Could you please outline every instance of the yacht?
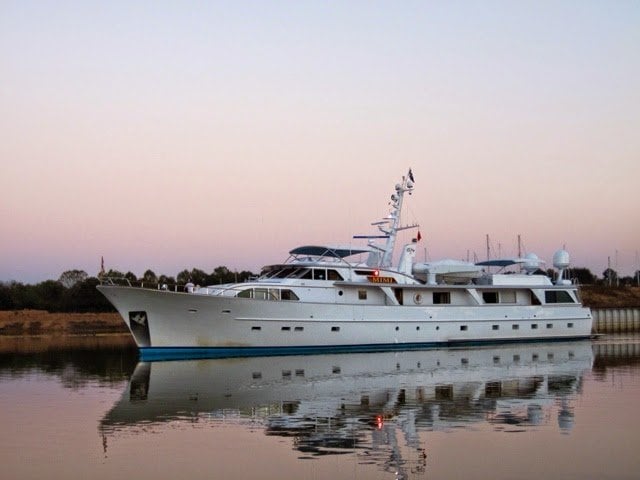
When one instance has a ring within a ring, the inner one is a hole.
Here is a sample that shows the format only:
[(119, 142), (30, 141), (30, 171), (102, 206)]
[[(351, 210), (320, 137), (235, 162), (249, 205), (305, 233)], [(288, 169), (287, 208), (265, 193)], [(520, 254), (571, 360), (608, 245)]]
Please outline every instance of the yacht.
[(582, 305), (577, 284), (566, 278), (570, 260), (565, 249), (554, 254), (555, 280), (539, 268), (543, 262), (533, 253), (522, 258), (496, 259), (476, 263), (451, 260), (428, 262), (416, 260), (416, 251), (421, 238), (420, 232), (401, 248), (397, 259), (394, 251), (399, 232), (419, 227), (402, 223), (403, 203), (414, 192), (415, 181), (411, 169), (394, 188), (389, 216), (371, 224), (379, 230), (373, 235), (355, 235), (365, 245), (305, 245), (292, 249), (286, 262), (265, 267), (258, 278), (245, 282), (211, 286), (187, 285), (180, 287), (134, 285), (127, 280), (102, 277), (98, 288), (115, 307), (128, 326), (145, 359), (218, 355), (229, 356), (297, 354), (327, 351), (373, 351), (443, 346), (470, 343), (576, 339), (591, 337), (592, 319), (590, 310)]

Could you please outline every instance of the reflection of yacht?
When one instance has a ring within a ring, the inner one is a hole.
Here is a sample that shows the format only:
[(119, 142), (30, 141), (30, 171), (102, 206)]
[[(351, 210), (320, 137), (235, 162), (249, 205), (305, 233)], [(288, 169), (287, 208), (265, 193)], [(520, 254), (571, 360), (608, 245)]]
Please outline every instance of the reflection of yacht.
[[(400, 221), (404, 196), (414, 191), (413, 175), (410, 169), (391, 197), (391, 213), (381, 221), (373, 224), (381, 231), (377, 234), (355, 237), (369, 239), (367, 246), (301, 246), (290, 251), (290, 258), (284, 263), (267, 267), (259, 278), (250, 282), (202, 287), (188, 284), (185, 290), (135, 287), (130, 284), (118, 285), (113, 279), (105, 278), (98, 288), (119, 311), (146, 358), (155, 353), (196, 355), (205, 350), (215, 349), (226, 354), (306, 353), (310, 350), (348, 349), (375, 350), (436, 344), (444, 345), (467, 342), (583, 338), (590, 336), (592, 323), (590, 310), (581, 305), (577, 287), (562, 276), (569, 263), (569, 254), (563, 250), (557, 251), (553, 262), (558, 271), (555, 283), (540, 270), (541, 261), (533, 253), (521, 258), (473, 263), (449, 260), (425, 263), (415, 261), (419, 231), (414, 240), (403, 247), (397, 265), (392, 265), (398, 232), (417, 225), (403, 226)], [(489, 273), (488, 268), (516, 266), (522, 271)]]
[[(396, 431), (402, 431), (406, 445), (419, 455), (426, 454), (419, 437), (419, 431), (453, 428), (487, 420), (498, 428), (524, 427), (548, 421), (553, 411), (563, 432), (570, 429), (572, 397), (580, 387), (582, 373), (591, 368), (593, 359), (591, 342), (577, 342), (504, 345), (488, 348), (435, 349), (419, 351), (303, 356), (257, 357), (139, 363), (122, 398), (103, 418), (100, 428), (106, 438), (116, 438), (119, 432), (143, 426), (145, 431), (175, 421), (218, 422), (222, 419), (263, 425), (266, 434), (293, 437), (295, 448), (309, 455), (343, 452), (367, 445), (368, 451), (383, 451), (379, 464), (400, 455)], [(554, 412), (560, 401), (566, 407)]]

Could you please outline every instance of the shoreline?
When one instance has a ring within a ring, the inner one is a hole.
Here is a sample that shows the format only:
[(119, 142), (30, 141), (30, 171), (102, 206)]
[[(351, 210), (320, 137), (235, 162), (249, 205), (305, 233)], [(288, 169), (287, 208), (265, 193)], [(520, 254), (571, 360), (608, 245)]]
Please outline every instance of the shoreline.
[(53, 336), (74, 336), (108, 334), (129, 334), (129, 330), (118, 313), (52, 313), (41, 310), (10, 310), (8, 311), (0, 311), (0, 336), (38, 336), (42, 335)]

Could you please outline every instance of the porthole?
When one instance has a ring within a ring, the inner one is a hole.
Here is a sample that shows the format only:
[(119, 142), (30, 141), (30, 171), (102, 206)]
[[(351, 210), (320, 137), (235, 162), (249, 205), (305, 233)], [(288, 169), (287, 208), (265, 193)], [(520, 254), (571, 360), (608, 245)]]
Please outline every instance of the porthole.
[(420, 293), (416, 293), (414, 296), (414, 300), (415, 304), (422, 304), (423, 299), (421, 294)]

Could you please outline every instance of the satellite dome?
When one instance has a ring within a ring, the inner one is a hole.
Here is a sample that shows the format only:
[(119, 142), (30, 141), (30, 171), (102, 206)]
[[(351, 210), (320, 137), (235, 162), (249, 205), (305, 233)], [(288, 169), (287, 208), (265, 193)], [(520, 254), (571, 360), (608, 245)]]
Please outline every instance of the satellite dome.
[(553, 264), (556, 269), (562, 270), (567, 268), (570, 264), (570, 255), (566, 250), (562, 249), (555, 252), (553, 256)]

